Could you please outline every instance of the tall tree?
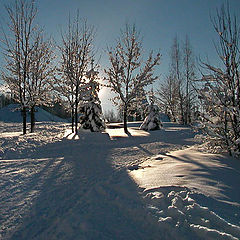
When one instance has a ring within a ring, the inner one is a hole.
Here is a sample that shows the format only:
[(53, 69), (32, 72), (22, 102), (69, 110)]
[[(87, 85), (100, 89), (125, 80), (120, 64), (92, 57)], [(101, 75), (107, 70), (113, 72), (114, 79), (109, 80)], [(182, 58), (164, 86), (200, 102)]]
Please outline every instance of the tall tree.
[(75, 133), (79, 132), (78, 131), (78, 115), (79, 105), (82, 99), (82, 95), (86, 87), (86, 74), (90, 67), (91, 61), (93, 57), (93, 42), (95, 34), (94, 28), (92, 26), (88, 25), (86, 19), (80, 22), (79, 11), (76, 17), (73, 21), (69, 17), (68, 30), (64, 33), (62, 33), (62, 43), (59, 47), (61, 54), (61, 65), (59, 69), (59, 73), (61, 78), (56, 81), (56, 90), (68, 100), (71, 109), (72, 119), (72, 131), (74, 131), (74, 123), (75, 125)]
[(31, 51), (30, 58), (30, 63), (28, 76), (27, 81), (27, 90), (29, 101), (29, 106), (31, 114), (31, 132), (35, 131), (34, 130), (35, 122), (35, 107), (38, 106), (49, 105), (52, 101), (52, 95), (49, 90), (54, 77), (55, 69), (53, 66), (53, 61), (55, 57), (53, 53), (52, 45), (50, 40), (44, 40), (42, 31), (39, 31), (35, 37), (33, 50)]
[(6, 66), (5, 69), (6, 69), (2, 74), (3, 80), (7, 82), (14, 96), (14, 100), (20, 103), (22, 111), (23, 121), (23, 134), (26, 134), (26, 122), (27, 124), (26, 113), (28, 104), (27, 83), (30, 69), (31, 59), (31, 54), (34, 48), (33, 39), (37, 29), (34, 23), (37, 11), (34, 0), (28, 1), (20, 0), (16, 0), (14, 4), (6, 6), (5, 8), (8, 14), (9, 21), (7, 27), (8, 27), (7, 32), (8, 33), (4, 32), (4, 37), (2, 40), (4, 45)]
[(159, 89), (157, 89), (157, 101), (161, 111), (165, 112), (167, 114), (171, 121), (176, 122), (178, 118), (177, 105), (178, 107), (178, 86), (175, 80), (171, 74), (170, 73), (160, 85)]
[(182, 48), (183, 60), (183, 81), (185, 86), (184, 101), (184, 105), (183, 124), (187, 124), (191, 123), (192, 119), (192, 113), (195, 102), (196, 94), (194, 85), (195, 75), (195, 66), (193, 50), (192, 49), (188, 35), (186, 35), (185, 41)]
[(173, 43), (171, 51), (171, 58), (170, 73), (171, 77), (173, 80), (176, 87), (176, 91), (177, 95), (176, 96), (178, 100), (177, 103), (178, 101), (177, 109), (179, 109), (178, 118), (179, 122), (184, 123), (184, 106), (183, 108), (184, 102), (183, 84), (182, 67), (182, 56), (180, 47), (179, 42), (177, 36), (176, 36), (173, 41)]
[(212, 19), (214, 29), (218, 36), (219, 42), (215, 44), (217, 52), (221, 65), (216, 67), (208, 63), (203, 63), (203, 67), (211, 74), (207, 76), (203, 76), (202, 80), (205, 81), (205, 88), (199, 91), (200, 96), (204, 104), (204, 111), (202, 115), (202, 120), (203, 128), (206, 132), (212, 144), (222, 148), (227, 149), (230, 155), (235, 154), (240, 154), (240, 76), (239, 68), (240, 64), (240, 49), (239, 43), (240, 31), (239, 24), (235, 16), (233, 18), (230, 13), (229, 5), (218, 10), (215, 18)]
[(175, 36), (173, 43), (170, 54), (170, 66), (169, 73), (165, 79), (163, 83), (161, 83), (160, 87), (157, 92), (158, 96), (158, 101), (161, 109), (167, 113), (172, 121), (177, 121), (183, 124), (188, 124), (192, 121), (191, 116), (192, 118), (195, 101), (196, 96), (193, 85), (195, 76), (195, 70), (194, 57), (191, 45), (187, 35), (185, 41), (181, 47), (177, 38)]
[(125, 133), (128, 133), (127, 125), (128, 109), (130, 105), (136, 97), (138, 92), (147, 86), (155, 81), (158, 77), (153, 75), (154, 70), (155, 66), (160, 64), (160, 53), (157, 53), (155, 57), (153, 56), (153, 52), (150, 53), (145, 63), (143, 62), (142, 57), (143, 53), (142, 44), (139, 34), (136, 29), (135, 25), (129, 26), (131, 25), (126, 24), (125, 27), (116, 43), (116, 47), (108, 49), (108, 53), (110, 65), (105, 71), (106, 77), (104, 79), (108, 81), (108, 85), (111, 89), (111, 90), (117, 94), (116, 100), (117, 100), (119, 105), (122, 105), (123, 109), (124, 129)]

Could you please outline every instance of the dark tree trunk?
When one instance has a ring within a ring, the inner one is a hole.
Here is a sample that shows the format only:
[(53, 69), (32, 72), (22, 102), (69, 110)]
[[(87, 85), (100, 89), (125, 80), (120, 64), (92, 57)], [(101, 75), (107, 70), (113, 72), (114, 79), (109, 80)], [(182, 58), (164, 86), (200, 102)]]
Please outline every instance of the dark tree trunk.
[(31, 133), (35, 132), (34, 131), (35, 125), (35, 106), (32, 106), (31, 109)]
[(76, 102), (75, 107), (75, 134), (79, 133), (78, 132), (78, 110), (77, 112), (78, 106)]
[(71, 111), (72, 125), (72, 133), (74, 133), (74, 108), (73, 106)]
[(22, 113), (23, 127), (23, 134), (26, 134), (27, 122), (27, 116), (26, 109), (27, 111), (26, 107), (23, 107), (22, 109)]
[(124, 117), (123, 121), (124, 119), (124, 131), (127, 135), (129, 133), (127, 127), (127, 106), (125, 106), (124, 109), (124, 114), (123, 112)]

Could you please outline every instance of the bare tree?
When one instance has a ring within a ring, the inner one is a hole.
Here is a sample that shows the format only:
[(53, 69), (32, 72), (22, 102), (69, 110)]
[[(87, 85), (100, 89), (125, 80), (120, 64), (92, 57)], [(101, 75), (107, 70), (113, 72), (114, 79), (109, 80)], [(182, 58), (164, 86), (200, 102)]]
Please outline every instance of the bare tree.
[(184, 123), (184, 106), (183, 108), (184, 102), (183, 84), (182, 63), (182, 57), (179, 42), (177, 36), (174, 39), (171, 51), (171, 57), (170, 74), (175, 86), (176, 86), (176, 91), (177, 95), (175, 96), (178, 100), (177, 103), (178, 115), (177, 113), (178, 120), (179, 122)]
[(183, 45), (182, 51), (183, 57), (183, 81), (185, 86), (184, 101), (184, 105), (183, 124), (187, 124), (191, 123), (192, 119), (192, 112), (195, 104), (196, 94), (194, 85), (195, 75), (195, 65), (193, 51), (190, 42), (189, 37), (186, 35), (185, 41)]
[(4, 32), (4, 37), (2, 40), (4, 46), (4, 50), (6, 65), (6, 70), (2, 74), (3, 80), (7, 82), (13, 94), (15, 101), (20, 103), (21, 105), (23, 120), (23, 134), (26, 134), (26, 114), (28, 101), (27, 90), (27, 83), (30, 67), (31, 59), (31, 53), (34, 47), (33, 40), (34, 35), (37, 30), (34, 24), (34, 20), (36, 16), (37, 10), (34, 3), (34, 0), (28, 1), (20, 0), (16, 0), (13, 5), (5, 6), (5, 8), (8, 14), (9, 20), (7, 27), (8, 27), (8, 33)]
[(64, 33), (62, 33), (62, 43), (59, 47), (61, 54), (61, 65), (59, 69), (59, 73), (61, 78), (56, 81), (55, 88), (62, 96), (68, 100), (69, 105), (71, 109), (72, 121), (72, 131), (74, 131), (74, 123), (75, 125), (75, 133), (79, 132), (78, 131), (78, 113), (79, 105), (82, 99), (82, 95), (86, 87), (86, 74), (90, 68), (90, 66), (93, 56), (93, 41), (95, 36), (95, 32), (93, 27), (88, 25), (86, 20), (83, 20), (81, 24), (78, 11), (76, 18), (73, 22), (69, 17), (68, 30)]
[(118, 96), (114, 99), (119, 102), (117, 103), (122, 105), (123, 109), (124, 129), (125, 133), (128, 133), (127, 124), (128, 110), (129, 106), (136, 97), (139, 90), (140, 90), (147, 86), (155, 81), (159, 77), (153, 76), (153, 73), (155, 66), (160, 64), (160, 53), (157, 53), (156, 57), (153, 57), (153, 52), (150, 53), (146, 62), (143, 64), (142, 55), (142, 43), (139, 34), (136, 29), (135, 25), (131, 26), (126, 24), (124, 31), (121, 31), (120, 39), (118, 39), (114, 48), (108, 49), (108, 53), (110, 65), (105, 71), (106, 77), (104, 79), (108, 81), (108, 85), (117, 95)]
[(53, 53), (52, 45), (50, 40), (44, 40), (43, 33), (39, 31), (35, 37), (34, 46), (31, 52), (30, 57), (30, 64), (28, 76), (27, 81), (27, 90), (29, 101), (29, 106), (31, 113), (31, 132), (35, 131), (34, 130), (35, 122), (35, 107), (38, 106), (49, 105), (52, 101), (52, 95), (50, 92), (51, 82), (53, 81), (55, 70), (52, 63), (55, 57)]
[(177, 120), (178, 113), (177, 112), (178, 100), (177, 95), (178, 97), (178, 86), (174, 78), (170, 75), (166, 77), (163, 83), (161, 83), (159, 89), (157, 89), (157, 102), (161, 110), (162, 111), (166, 113), (171, 120), (171, 121), (176, 122)]
[(215, 45), (221, 63), (221, 67), (216, 67), (208, 63), (203, 63), (203, 67), (208, 71), (208, 77), (203, 77), (205, 84), (205, 88), (200, 91), (199, 92), (201, 98), (204, 103), (204, 108), (205, 112), (203, 112), (202, 117), (203, 128), (207, 133), (212, 144), (219, 146), (224, 149), (227, 149), (230, 155), (235, 154), (240, 154), (240, 75), (239, 70), (240, 60), (239, 41), (240, 33), (239, 24), (235, 16), (233, 18), (230, 13), (229, 6), (227, 5), (218, 10), (215, 18), (212, 19), (213, 26), (219, 38), (219, 43)]
[(174, 39), (173, 44), (171, 49), (170, 58), (171, 60), (169, 73), (165, 79), (163, 83), (161, 83), (160, 87), (157, 92), (158, 98), (158, 102), (161, 109), (166, 112), (172, 121), (177, 121), (183, 124), (189, 124), (191, 121), (192, 112), (194, 108), (196, 94), (194, 94), (194, 89), (193, 85), (195, 76), (195, 69), (194, 58), (192, 50), (188, 36), (187, 35), (184, 43), (181, 48), (176, 36)]

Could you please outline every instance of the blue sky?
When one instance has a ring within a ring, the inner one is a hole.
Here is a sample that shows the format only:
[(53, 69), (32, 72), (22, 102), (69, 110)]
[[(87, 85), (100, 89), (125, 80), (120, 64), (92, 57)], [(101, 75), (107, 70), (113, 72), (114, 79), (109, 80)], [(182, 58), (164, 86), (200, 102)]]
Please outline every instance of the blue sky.
[[(178, 36), (179, 40), (184, 40), (186, 34), (188, 34), (196, 56), (206, 60), (207, 55), (210, 61), (214, 62), (216, 58), (213, 42), (216, 36), (210, 21), (210, 15), (214, 16), (217, 8), (221, 7), (225, 0), (123, 0), (119, 1), (115, 0), (36, 0), (39, 9), (37, 22), (43, 27), (47, 34), (53, 36), (57, 41), (60, 40), (59, 29), (66, 26), (69, 13), (73, 16), (78, 8), (81, 17), (87, 18), (88, 22), (96, 27), (97, 31), (96, 40), (96, 49), (98, 49), (98, 54), (102, 56), (101, 61), (102, 65), (107, 65), (107, 57), (104, 51), (107, 45), (112, 46), (120, 31), (126, 22), (135, 23), (138, 29), (140, 30), (143, 37), (143, 45), (146, 52), (160, 49), (162, 56), (162, 62), (157, 71), (163, 78), (168, 69), (169, 63), (169, 59), (168, 55), (173, 41), (174, 36)], [(229, 0), (231, 11), (237, 15), (240, 20), (240, 0)], [(3, 6), (13, 1), (11, 0), (1, 0), (0, 5), (1, 13), (0, 11), (1, 19), (5, 17)], [(109, 106), (106, 100), (107, 96), (104, 99), (104, 105)]]

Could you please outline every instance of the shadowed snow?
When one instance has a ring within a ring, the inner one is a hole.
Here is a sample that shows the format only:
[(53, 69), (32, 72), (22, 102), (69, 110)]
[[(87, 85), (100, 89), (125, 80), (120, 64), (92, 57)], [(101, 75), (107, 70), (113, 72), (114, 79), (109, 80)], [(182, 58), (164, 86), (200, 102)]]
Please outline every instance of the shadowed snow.
[[(239, 239), (239, 192), (236, 186), (238, 179), (233, 185), (232, 180), (238, 178), (238, 168), (223, 159), (218, 155), (209, 161), (205, 155), (194, 150), (188, 149), (177, 152), (172, 152), (195, 144), (194, 135), (190, 128), (171, 123), (164, 123), (163, 129), (148, 133), (137, 130), (139, 123), (129, 124), (130, 135), (123, 137), (123, 131), (122, 126), (118, 124), (118, 133), (112, 128), (103, 133), (93, 133), (86, 131), (79, 131), (78, 135), (71, 134), (70, 125), (61, 123), (37, 123), (35, 134), (19, 135), (15, 133), (21, 131), (21, 124), (0, 123), (0, 133), (0, 155), (0, 239), (132, 239)], [(129, 175), (138, 172), (140, 177), (135, 179), (140, 188)], [(160, 170), (155, 172), (161, 164)], [(226, 179), (221, 175), (226, 174)]]

